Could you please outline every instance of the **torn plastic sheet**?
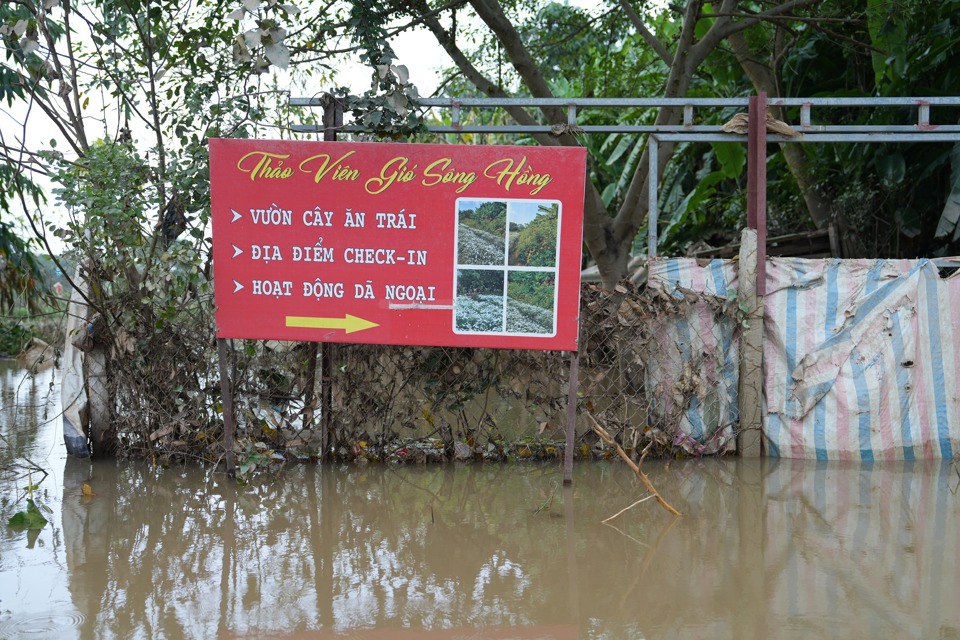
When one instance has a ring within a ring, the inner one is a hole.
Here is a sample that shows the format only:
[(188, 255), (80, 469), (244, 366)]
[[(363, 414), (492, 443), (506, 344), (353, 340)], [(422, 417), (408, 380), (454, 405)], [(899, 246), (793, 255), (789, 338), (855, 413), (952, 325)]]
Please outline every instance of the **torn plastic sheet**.
[[(650, 411), (652, 423), (662, 425), (675, 435), (673, 444), (694, 455), (712, 454), (735, 448), (735, 427), (739, 420), (738, 395), (739, 367), (739, 346), (734, 337), (734, 322), (727, 317), (718, 321), (709, 305), (703, 300), (692, 302), (687, 313), (659, 318), (652, 330), (657, 337), (646, 346), (653, 351), (643, 358), (646, 363), (646, 388), (656, 390)], [(728, 289), (737, 287), (736, 262), (729, 260), (698, 260), (690, 258), (652, 258), (649, 263), (648, 286), (678, 298), (694, 293), (725, 297)]]
[(765, 388), (767, 404), (764, 429), (771, 455), (825, 459), (901, 459), (951, 457), (960, 443), (960, 414), (956, 366), (960, 361), (960, 279), (941, 279), (935, 265), (927, 260), (812, 260), (782, 258), (768, 260), (768, 294), (765, 300)]

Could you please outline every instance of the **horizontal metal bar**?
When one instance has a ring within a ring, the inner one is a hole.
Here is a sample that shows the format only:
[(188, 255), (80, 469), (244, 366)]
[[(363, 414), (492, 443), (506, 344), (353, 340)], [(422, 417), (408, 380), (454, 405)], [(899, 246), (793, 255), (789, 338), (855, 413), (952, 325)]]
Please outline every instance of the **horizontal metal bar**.
[[(908, 133), (888, 133), (880, 132), (859, 134), (855, 133), (811, 133), (796, 137), (769, 134), (767, 138), (768, 142), (821, 143), (861, 142), (872, 143), (895, 142), (960, 142), (960, 132), (941, 132), (935, 131)], [(747, 142), (747, 136), (735, 134), (691, 133), (653, 133), (660, 141), (689, 142)]]
[(816, 106), (843, 107), (913, 106), (923, 105), (940, 106), (960, 106), (960, 96), (942, 97), (882, 97), (878, 98), (832, 97), (803, 98), (797, 97), (792, 98), (774, 97), (768, 98), (768, 105), (785, 106), (802, 106), (807, 103)]
[[(720, 132), (720, 127), (715, 125), (705, 125), (686, 127), (679, 125), (674, 126), (656, 125), (583, 125), (578, 127), (578, 131), (585, 133), (635, 133), (639, 134), (660, 133), (695, 132), (701, 133)], [(553, 127), (544, 125), (425, 125), (427, 132), (444, 134), (455, 133), (552, 133)], [(291, 130), (299, 132), (309, 132), (322, 131), (322, 125), (292, 125)], [(371, 132), (371, 129), (355, 125), (348, 125), (339, 130), (345, 132)]]
[[(799, 136), (795, 137), (767, 134), (767, 140), (772, 142), (960, 142), (960, 126), (946, 126), (922, 130), (915, 126), (897, 127), (893, 129), (871, 127), (864, 129), (846, 126), (813, 131), (802, 132), (798, 129)], [(584, 133), (631, 133), (655, 135), (658, 140), (672, 142), (747, 142), (746, 134), (721, 133), (719, 127), (713, 126), (675, 127), (635, 125), (587, 125), (579, 128)], [(531, 126), (525, 125), (464, 125), (457, 127), (446, 125), (427, 125), (426, 131), (430, 133), (446, 134), (469, 133), (551, 133), (552, 128), (544, 125)], [(323, 126), (298, 124), (289, 128), (296, 133), (323, 133)], [(357, 125), (347, 125), (339, 130), (344, 133), (368, 133), (373, 130)]]
[[(641, 134), (694, 132), (701, 133), (720, 132), (720, 127), (716, 125), (702, 125), (687, 127), (680, 125), (673, 126), (659, 125), (579, 125), (576, 131), (584, 133), (637, 133)], [(546, 125), (462, 125), (456, 128), (448, 125), (426, 125), (426, 129), (433, 133), (552, 133), (553, 127)]]
[[(807, 128), (793, 127), (798, 133), (805, 135), (831, 133), (829, 134), (844, 133), (920, 133), (926, 135), (931, 132), (948, 133), (960, 133), (960, 125), (930, 125), (926, 128), (915, 125), (813, 125)], [(680, 125), (581, 125), (578, 129), (584, 133), (640, 133), (645, 134), (654, 133), (659, 134), (676, 133), (684, 135), (688, 133), (716, 133), (726, 135), (731, 134), (723, 133), (719, 125), (695, 125), (687, 127)], [(551, 133), (552, 127), (544, 125), (462, 125), (458, 127), (443, 125), (427, 125), (428, 131), (436, 133)]]
[(466, 107), (491, 107), (510, 106), (533, 107), (547, 106), (562, 107), (573, 105), (579, 107), (609, 108), (620, 107), (684, 107), (690, 105), (695, 106), (714, 107), (747, 106), (748, 98), (427, 98), (416, 101), (419, 106), (430, 107), (448, 107), (455, 101)]
[[(901, 127), (887, 128), (827, 127), (795, 137), (768, 134), (768, 142), (919, 142), (960, 141), (960, 126), (945, 126), (924, 130), (912, 125)], [(630, 133), (655, 135), (660, 141), (689, 142), (745, 142), (748, 137), (744, 134), (721, 133), (718, 126), (669, 127), (661, 125), (586, 125), (579, 128), (584, 133)], [(426, 125), (425, 130), (430, 133), (443, 134), (478, 133), (498, 133), (513, 134), (552, 133), (552, 127), (543, 125), (532, 126), (524, 125), (464, 125), (457, 127), (446, 125)], [(323, 125), (291, 125), (291, 131), (298, 133), (323, 133)], [(345, 133), (366, 133), (374, 130), (356, 125), (347, 125), (339, 130)]]
[[(448, 108), (456, 104), (466, 107), (476, 107), (491, 108), (511, 106), (530, 107), (540, 107), (544, 106), (563, 107), (573, 106), (601, 108), (606, 107), (658, 107), (711, 106), (716, 107), (747, 106), (748, 98), (470, 98), (466, 98), (423, 98), (415, 101), (417, 106), (432, 108)], [(315, 107), (322, 106), (322, 97), (290, 97), (290, 106)]]
[[(426, 98), (415, 101), (421, 107), (451, 107), (455, 104), (468, 107), (496, 107), (513, 106), (532, 107), (549, 106), (564, 107), (572, 105), (580, 107), (682, 107), (686, 106), (703, 107), (715, 107), (748, 106), (748, 98), (540, 98)], [(878, 98), (858, 97), (820, 97), (812, 98), (790, 97), (776, 97), (768, 99), (768, 105), (785, 106), (801, 106), (808, 104), (813, 106), (842, 107), (917, 106), (921, 105), (940, 106), (960, 106), (960, 96), (940, 97), (884, 97)], [(322, 96), (296, 97), (290, 99), (290, 106), (313, 107), (322, 106)]]
[(889, 132), (893, 133), (937, 131), (942, 132), (960, 132), (960, 125), (944, 125), (930, 124), (923, 126), (914, 123), (913, 125), (811, 125), (807, 127), (794, 127), (797, 132), (805, 134), (816, 133), (838, 133), (845, 132), (858, 133)]
[[(827, 134), (917, 134), (917, 140), (929, 140), (931, 135), (935, 133), (947, 134), (960, 132), (960, 125), (930, 125), (927, 129), (915, 125), (859, 126), (853, 125), (814, 125), (805, 129), (798, 126), (793, 128), (805, 138)], [(714, 133), (727, 138), (737, 134), (723, 133), (718, 125), (695, 125), (691, 127), (661, 125), (617, 124), (615, 125), (583, 125), (578, 128), (584, 133), (653, 133), (663, 136), (675, 134), (684, 136), (694, 133), (701, 134)], [(553, 128), (546, 125), (505, 125), (427, 125), (425, 129), (431, 133), (550, 133)], [(323, 132), (323, 125), (297, 124), (290, 128), (299, 133), (310, 133)], [(348, 133), (365, 133), (373, 130), (357, 125), (348, 125), (339, 130)]]

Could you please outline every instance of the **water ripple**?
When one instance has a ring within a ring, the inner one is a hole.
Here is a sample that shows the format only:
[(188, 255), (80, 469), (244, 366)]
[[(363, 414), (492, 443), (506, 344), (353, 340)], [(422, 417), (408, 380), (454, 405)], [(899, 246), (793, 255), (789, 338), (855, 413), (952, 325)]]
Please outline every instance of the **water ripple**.
[(86, 617), (81, 613), (76, 611), (51, 611), (49, 612), (41, 612), (24, 615), (15, 614), (10, 618), (4, 619), (0, 618), (0, 638), (27, 638), (31, 639), (44, 638), (63, 638), (65, 630), (82, 627)]

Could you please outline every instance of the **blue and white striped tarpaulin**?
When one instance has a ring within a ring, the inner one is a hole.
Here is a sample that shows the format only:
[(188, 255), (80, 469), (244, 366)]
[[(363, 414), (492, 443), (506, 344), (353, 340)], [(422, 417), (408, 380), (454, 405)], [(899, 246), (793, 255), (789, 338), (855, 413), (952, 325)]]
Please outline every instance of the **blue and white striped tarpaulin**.
[(767, 294), (765, 300), (765, 342), (764, 353), (766, 409), (764, 429), (769, 455), (799, 458), (872, 460), (881, 459), (951, 458), (960, 448), (960, 406), (957, 367), (960, 362), (960, 277), (941, 278), (937, 268), (931, 261), (770, 258), (767, 263)]
[[(651, 351), (646, 358), (647, 389), (655, 390), (652, 409), (654, 421), (678, 436), (674, 444), (696, 455), (717, 453), (734, 448), (735, 427), (739, 420), (738, 393), (739, 346), (734, 337), (734, 322), (726, 317), (718, 318), (709, 304), (701, 300), (691, 304), (686, 314), (657, 318), (656, 338), (647, 345)], [(685, 297), (682, 289), (710, 295), (726, 296), (727, 290), (737, 286), (736, 264), (729, 260), (699, 260), (688, 258), (651, 258), (648, 264), (648, 286), (679, 298)]]

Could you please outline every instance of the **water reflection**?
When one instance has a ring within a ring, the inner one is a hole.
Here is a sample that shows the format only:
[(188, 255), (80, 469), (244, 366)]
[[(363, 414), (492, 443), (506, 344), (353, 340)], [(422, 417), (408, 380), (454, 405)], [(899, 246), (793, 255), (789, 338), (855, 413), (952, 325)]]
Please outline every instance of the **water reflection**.
[(46, 455), (49, 443), (45, 437), (58, 420), (59, 389), (54, 369), (50, 369), (32, 376), (18, 366), (14, 360), (0, 358), (0, 439), (0, 464), (4, 470), (8, 470), (11, 462), (17, 458), (31, 458), (39, 455)]
[[(702, 460), (646, 465), (653, 481), (685, 517), (676, 519), (648, 500), (605, 524), (601, 521), (643, 496), (643, 488), (621, 464), (579, 464), (571, 490), (560, 487), (561, 471), (554, 465), (517, 465), (397, 467), (367, 466), (298, 467), (243, 488), (207, 469), (101, 463), (66, 458), (54, 435), (40, 427), (19, 441), (33, 451), (50, 451), (44, 461), (55, 475), (48, 499), (56, 511), (31, 550), (23, 533), (5, 529), (0, 540), (0, 637), (115, 638), (354, 638), (402, 640), (408, 638), (659, 638), (960, 637), (960, 596), (957, 472), (948, 462), (866, 466), (795, 461)], [(18, 487), (4, 475), (0, 481), (6, 519)], [(96, 495), (83, 497), (82, 483), (90, 483)]]

